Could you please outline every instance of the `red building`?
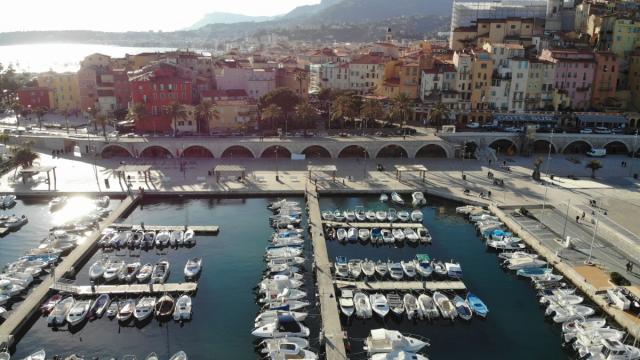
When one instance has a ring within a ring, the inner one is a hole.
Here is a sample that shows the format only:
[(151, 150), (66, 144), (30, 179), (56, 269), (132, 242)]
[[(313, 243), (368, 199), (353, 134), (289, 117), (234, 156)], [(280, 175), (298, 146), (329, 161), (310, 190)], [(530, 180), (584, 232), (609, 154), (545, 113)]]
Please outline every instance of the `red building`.
[(40, 107), (49, 109), (51, 105), (50, 106), (49, 89), (46, 87), (25, 87), (17, 90), (19, 101), (25, 109), (32, 108), (30, 109), (42, 108)]
[(136, 124), (136, 130), (139, 132), (163, 132), (168, 133), (172, 132), (172, 120), (168, 113), (168, 106), (175, 101), (187, 105), (192, 105), (194, 101), (191, 80), (181, 76), (176, 66), (165, 63), (154, 63), (146, 66), (139, 70), (129, 73), (129, 79), (132, 104), (142, 103), (145, 105), (146, 113), (145, 120)]
[(125, 69), (114, 69), (113, 72), (114, 82), (113, 86), (114, 90), (114, 94), (116, 102), (116, 109), (127, 109), (130, 98), (131, 90), (127, 73)]

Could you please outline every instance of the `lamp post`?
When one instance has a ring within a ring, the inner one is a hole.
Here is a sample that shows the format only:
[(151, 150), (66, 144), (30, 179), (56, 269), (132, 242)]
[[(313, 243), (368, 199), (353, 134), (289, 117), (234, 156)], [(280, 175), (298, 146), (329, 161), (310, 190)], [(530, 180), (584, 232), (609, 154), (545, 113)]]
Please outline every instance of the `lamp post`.
[(547, 197), (548, 187), (545, 181), (545, 191), (543, 201), (542, 211), (541, 220), (543, 220), (545, 212), (546, 203)]
[(275, 160), (276, 170), (276, 181), (279, 181), (279, 174), (278, 159), (278, 155), (279, 147), (280, 146), (276, 145), (275, 150), (275, 156), (276, 162)]
[(633, 168), (635, 156), (637, 149), (638, 130), (637, 128), (634, 137), (634, 144), (632, 150), (632, 156), (630, 169), (629, 176), (633, 176)]
[(366, 169), (367, 156), (367, 152), (366, 149), (363, 148), (363, 158), (364, 156), (363, 165), (363, 180), (366, 180), (367, 176)]
[(593, 235), (588, 258), (584, 263), (588, 265), (591, 264), (592, 254), (593, 249), (597, 233), (598, 226), (599, 222), (598, 215), (597, 217), (598, 212), (596, 212), (595, 215), (595, 225), (593, 233)]
[(554, 131), (552, 128), (550, 138), (548, 150), (547, 165), (547, 176), (550, 178), (551, 157), (552, 146), (552, 142)]
[(570, 198), (567, 203), (567, 209), (565, 215), (565, 219), (562, 236), (562, 241), (564, 242), (566, 238), (566, 231), (568, 220), (568, 216), (571, 200)]

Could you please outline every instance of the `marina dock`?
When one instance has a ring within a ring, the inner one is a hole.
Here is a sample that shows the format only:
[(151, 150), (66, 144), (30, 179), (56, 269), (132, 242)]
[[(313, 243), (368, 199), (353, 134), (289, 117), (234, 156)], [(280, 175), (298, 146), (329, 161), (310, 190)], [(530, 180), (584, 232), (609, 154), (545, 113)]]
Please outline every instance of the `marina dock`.
[(181, 225), (150, 225), (144, 224), (144, 228), (140, 224), (114, 224), (110, 226), (119, 230), (129, 230), (136, 231), (140, 230), (149, 231), (176, 231), (188, 229), (192, 229), (196, 234), (203, 234), (201, 235), (211, 234), (215, 235), (219, 233), (219, 226), (215, 225), (189, 225), (185, 226)]
[(327, 221), (323, 221), (323, 224), (333, 228), (344, 227), (367, 228), (367, 229), (378, 228), (384, 229), (395, 228), (409, 228), (413, 229), (425, 227), (422, 223), (410, 223), (396, 222), (392, 223), (384, 222), (377, 223), (359, 222), (345, 222)]
[(338, 311), (337, 299), (333, 282), (330, 263), (323, 230), (318, 195), (315, 185), (308, 181), (306, 188), (306, 201), (308, 209), (309, 219), (309, 230), (312, 240), (317, 282), (317, 289), (321, 311), (323, 339), (325, 343), (326, 360), (341, 360), (348, 359), (344, 343), (345, 335), (341, 327), (340, 318)]
[[(33, 288), (29, 295), (14, 309), (9, 314), (6, 320), (0, 326), (0, 345), (12, 346), (17, 338), (22, 332), (24, 327), (35, 314), (39, 311), (39, 307), (46, 299), (50, 292), (52, 285), (68, 273), (75, 274), (82, 266), (95, 252), (98, 248), (98, 241), (100, 238), (100, 231), (95, 231), (87, 237), (86, 241), (77, 247), (56, 266), (52, 276), (44, 277), (39, 285)], [(99, 223), (99, 229), (103, 229), (111, 224), (117, 219), (121, 217), (137, 206), (140, 196), (129, 196), (122, 200), (121, 204), (105, 219)]]
[(57, 281), (50, 289), (70, 293), (82, 296), (106, 294), (113, 295), (141, 295), (163, 293), (176, 293), (180, 294), (187, 293), (193, 293), (197, 291), (198, 285), (196, 282), (175, 283), (157, 284), (137, 284), (115, 285), (95, 285), (97, 286), (85, 285), (80, 286)]
[(463, 291), (467, 289), (465, 285), (462, 281), (376, 281), (372, 282), (362, 281), (355, 281), (335, 280), (335, 285), (339, 288), (350, 287), (354, 287), (360, 290), (377, 291), (392, 291), (396, 290), (401, 291)]

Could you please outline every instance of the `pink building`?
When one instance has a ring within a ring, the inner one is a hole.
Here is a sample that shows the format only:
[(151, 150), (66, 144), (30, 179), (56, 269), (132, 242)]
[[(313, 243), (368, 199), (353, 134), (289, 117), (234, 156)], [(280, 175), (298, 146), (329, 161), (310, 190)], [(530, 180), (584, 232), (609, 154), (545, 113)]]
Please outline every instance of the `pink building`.
[(554, 88), (558, 90), (565, 90), (571, 100), (571, 107), (575, 110), (585, 110), (590, 108), (596, 67), (596, 60), (593, 52), (584, 50), (566, 49), (544, 49), (539, 59), (550, 61), (555, 64)]
[(246, 91), (250, 98), (258, 99), (276, 87), (276, 72), (274, 69), (252, 68), (236, 60), (225, 60), (220, 66), (216, 74), (216, 81), (218, 90), (222, 90), (241, 89)]

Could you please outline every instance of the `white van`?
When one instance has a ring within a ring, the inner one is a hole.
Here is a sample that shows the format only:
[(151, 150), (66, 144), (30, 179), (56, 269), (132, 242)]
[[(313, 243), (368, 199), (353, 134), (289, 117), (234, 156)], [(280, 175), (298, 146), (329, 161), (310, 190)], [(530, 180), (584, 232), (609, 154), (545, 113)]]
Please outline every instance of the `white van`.
[(598, 149), (594, 148), (585, 154), (592, 157), (604, 157), (606, 154), (606, 149)]

